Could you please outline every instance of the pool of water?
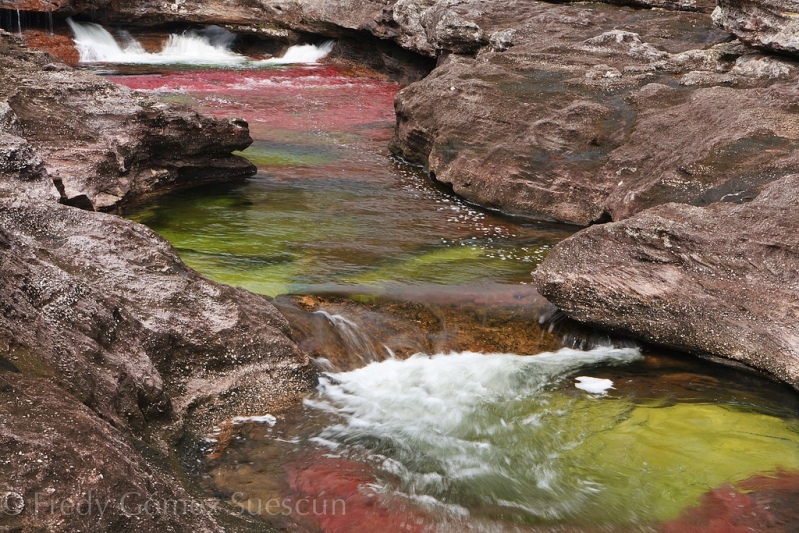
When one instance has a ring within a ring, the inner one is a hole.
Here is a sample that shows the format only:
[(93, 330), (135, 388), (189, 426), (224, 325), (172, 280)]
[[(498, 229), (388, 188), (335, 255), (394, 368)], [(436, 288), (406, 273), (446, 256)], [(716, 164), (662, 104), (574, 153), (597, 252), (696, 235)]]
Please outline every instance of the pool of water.
[(433, 337), (427, 322), (446, 332), (458, 322), (431, 307), (439, 299), (476, 317), (470, 334), (483, 352), (422, 353), (404, 360), (393, 358), (381, 335), (397, 337), (379, 306), (368, 310), (377, 325), (370, 330), (353, 318), (319, 308), (315, 312), (355, 340), (351, 346), (378, 346), (346, 360), (362, 363), (346, 367), (326, 361), (320, 387), (301, 404), (285, 413), (232, 420), (217, 429), (198, 451), (200, 484), (232, 511), (263, 519), (272, 527), (324, 532), (463, 531), (789, 531), (799, 517), (799, 404), (794, 392), (752, 374), (696, 360), (618, 347), (538, 353), (533, 342), (499, 354), (480, 327), (501, 331), (490, 317), (491, 302), (500, 302), (516, 321), (538, 324), (517, 308), (535, 301), (528, 276), (552, 245), (572, 234), (572, 228), (525, 223), (474, 208), (433, 185), (421, 171), (391, 157), (386, 148), (394, 123), (392, 102), (398, 85), (331, 66), (319, 65), (254, 70), (186, 70), (113, 77), (118, 82), (193, 105), (215, 115), (238, 115), (248, 120), (255, 143), (242, 154), (258, 165), (258, 174), (244, 182), (179, 190), (133, 209), (126, 215), (151, 227), (172, 242), (187, 263), (209, 277), (263, 294), (400, 294), (404, 299), (406, 323), (417, 323), (420, 347)]
[[(317, 392), (298, 408), (265, 423), (241, 421), (221, 429), (209, 441), (204, 484), (215, 493), (224, 495), (229, 505), (286, 527), (328, 531), (737, 531), (755, 524), (755, 530), (790, 531), (799, 503), (799, 404), (793, 392), (731, 369), (666, 355), (643, 355), (636, 349), (599, 348), (589, 351), (569, 350), (533, 355), (454, 353), (378, 362), (356, 370), (325, 375)], [(596, 394), (577, 388), (586, 377), (610, 381), (612, 388)], [(310, 502), (309, 513), (284, 516), (281, 505), (296, 510), (299, 502)]]
[(242, 154), (258, 165), (258, 174), (243, 184), (208, 186), (174, 192), (126, 215), (151, 227), (171, 241), (188, 264), (215, 279), (268, 295), (393, 288), (422, 284), (449, 285), (489, 283), (528, 283), (529, 275), (551, 245), (572, 233), (571, 228), (521, 223), (474, 208), (434, 186), (422, 172), (391, 157), (386, 148), (394, 128), (393, 97), (400, 87), (380, 79), (358, 78), (328, 65), (257, 71), (178, 72), (166, 74), (115, 77), (116, 81), (188, 102), (217, 115), (239, 115), (248, 120), (255, 143)]

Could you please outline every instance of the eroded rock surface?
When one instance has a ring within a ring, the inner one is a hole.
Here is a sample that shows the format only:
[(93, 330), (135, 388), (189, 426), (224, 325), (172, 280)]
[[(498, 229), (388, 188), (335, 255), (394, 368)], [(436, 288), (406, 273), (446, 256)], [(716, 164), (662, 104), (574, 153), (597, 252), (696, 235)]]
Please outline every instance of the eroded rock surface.
[(108, 210), (124, 202), (152, 191), (191, 182), (230, 179), (251, 175), (255, 170), (252, 164), (230, 152), (246, 148), (251, 142), (246, 122), (239, 119), (221, 120), (197, 113), (184, 106), (164, 102), (117, 85), (95, 75), (71, 69), (46, 53), (20, 47), (13, 36), (3, 33), (0, 37), (0, 52), (4, 59), (0, 66), (0, 133), (19, 137), (16, 152), (33, 150), (32, 157), (41, 159), (44, 170), (55, 185), (64, 202), (95, 210)]
[(0, 462), (0, 502), (3, 512), (0, 518), (0, 528), (4, 531), (122, 531), (147, 533), (153, 531), (181, 531), (212, 532), (220, 530), (208, 509), (188, 494), (172, 476), (148, 464), (126, 434), (98, 417), (95, 413), (47, 379), (5, 372), (0, 374), (0, 436), (3, 452)]
[(799, 53), (799, 4), (794, 0), (718, 0), (718, 5), (713, 13), (713, 21), (736, 36), (742, 41), (752, 46), (769, 50), (794, 54)]
[[(766, 183), (796, 170), (799, 135), (796, 118), (797, 65), (787, 59), (757, 54), (714, 29), (705, 15), (631, 10), (600, 5), (553, 5), (530, 2), (511, 39), (513, 46), (497, 52), (489, 44), (474, 57), (453, 54), (429, 77), (404, 89), (396, 99), (398, 123), (392, 149), (407, 159), (426, 165), (437, 180), (452, 186), (455, 192), (476, 203), (534, 218), (584, 225), (599, 221), (623, 219), (646, 208), (673, 201), (695, 205), (752, 199)], [(502, 19), (497, 10), (484, 16)]]
[(799, 233), (799, 175), (791, 175), (771, 183), (754, 201), (739, 205), (720, 202), (703, 208), (672, 203), (651, 209), (626, 220), (587, 228), (557, 245), (533, 275), (541, 293), (572, 317), (588, 323), (694, 353), (719, 355), (764, 370), (799, 389)]
[[(0, 72), (0, 378), (0, 531), (220, 531), (215, 511), (187, 492), (169, 465), (179, 461), (172, 447), (185, 432), (199, 434), (235, 414), (264, 414), (289, 404), (315, 383), (315, 374), (307, 357), (288, 339), (289, 324), (264, 297), (206, 280), (183, 264), (169, 243), (145, 227), (115, 216), (59, 203), (74, 203), (97, 210), (192, 179), (229, 178), (249, 172), (250, 163), (230, 155), (230, 150), (250, 144), (246, 123), (217, 120), (134, 93), (88, 73), (75, 72), (45, 54), (19, 47), (8, 34), (0, 35)], [(84, 512), (87, 500), (95, 502), (91, 512)]]

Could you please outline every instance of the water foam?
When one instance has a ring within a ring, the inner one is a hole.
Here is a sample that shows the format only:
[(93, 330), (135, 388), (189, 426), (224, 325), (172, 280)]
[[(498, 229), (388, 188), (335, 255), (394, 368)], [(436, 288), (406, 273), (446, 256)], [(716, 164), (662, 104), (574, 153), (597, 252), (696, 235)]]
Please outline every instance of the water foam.
[(285, 64), (309, 64), (316, 63), (329, 54), (334, 45), (334, 41), (327, 41), (317, 46), (309, 44), (291, 46), (283, 57), (260, 60), (255, 60), (230, 50), (236, 35), (222, 28), (214, 26), (201, 30), (169, 35), (161, 51), (153, 53), (146, 52), (140, 43), (127, 33), (121, 33), (122, 44), (100, 24), (75, 22), (70, 17), (67, 21), (74, 35), (73, 39), (80, 56), (81, 63), (154, 64), (185, 64), (211, 66), (236, 66), (252, 68), (263, 66)]
[[(629, 363), (642, 357), (637, 349), (598, 348), (590, 351), (568, 349), (532, 356), (505, 354), (452, 353), (432, 356), (417, 355), (403, 361), (390, 359), (352, 371), (326, 375), (321, 380), (318, 397), (306, 400), (306, 405), (340, 416), (340, 422), (324, 428), (318, 437), (341, 446), (337, 450), (343, 454), (367, 453), (392, 480), (384, 488), (387, 492), (438, 499), (444, 505), (459, 503), (452, 495), (462, 491), (483, 500), (483, 504), (536, 516), (549, 518), (567, 515), (596, 489), (590, 479), (565, 480), (557, 461), (561, 450), (580, 445), (584, 436), (570, 431), (553, 431), (552, 421), (561, 421), (569, 408), (549, 393), (563, 380), (585, 366)], [(531, 491), (537, 493), (537, 498), (529, 498)]]

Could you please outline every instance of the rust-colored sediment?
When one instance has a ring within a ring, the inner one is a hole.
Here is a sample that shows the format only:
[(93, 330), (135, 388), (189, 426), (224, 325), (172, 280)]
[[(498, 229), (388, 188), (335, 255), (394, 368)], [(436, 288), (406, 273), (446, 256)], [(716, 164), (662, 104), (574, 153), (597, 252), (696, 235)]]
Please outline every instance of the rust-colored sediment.
[(23, 35), (25, 43), (30, 47), (41, 49), (46, 51), (73, 67), (78, 65), (80, 57), (72, 39), (68, 35), (54, 34), (50, 34), (49, 32), (37, 30), (26, 30)]

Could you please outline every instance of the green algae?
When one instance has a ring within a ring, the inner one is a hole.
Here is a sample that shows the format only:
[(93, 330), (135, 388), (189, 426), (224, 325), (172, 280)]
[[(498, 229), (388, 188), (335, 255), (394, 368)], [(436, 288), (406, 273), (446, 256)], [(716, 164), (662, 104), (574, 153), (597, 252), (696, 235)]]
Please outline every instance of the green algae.
[[(551, 243), (563, 234), (516, 226), (471, 209), (452, 200), (450, 204), (437, 203), (430, 192), (425, 202), (411, 203), (406, 198), (408, 188), (388, 187), (342, 176), (288, 180), (261, 173), (243, 185), (212, 185), (176, 191), (126, 213), (128, 217), (152, 228), (172, 243), (189, 266), (217, 281), (247, 288), (253, 292), (270, 295), (363, 287), (379, 288), (386, 284), (422, 284), (457, 285), (487, 281), (498, 283), (527, 283), (530, 271), (542, 260)], [(294, 160), (283, 160), (286, 165), (311, 161), (298, 155)], [(415, 187), (425, 187), (422, 176), (417, 176)]]

